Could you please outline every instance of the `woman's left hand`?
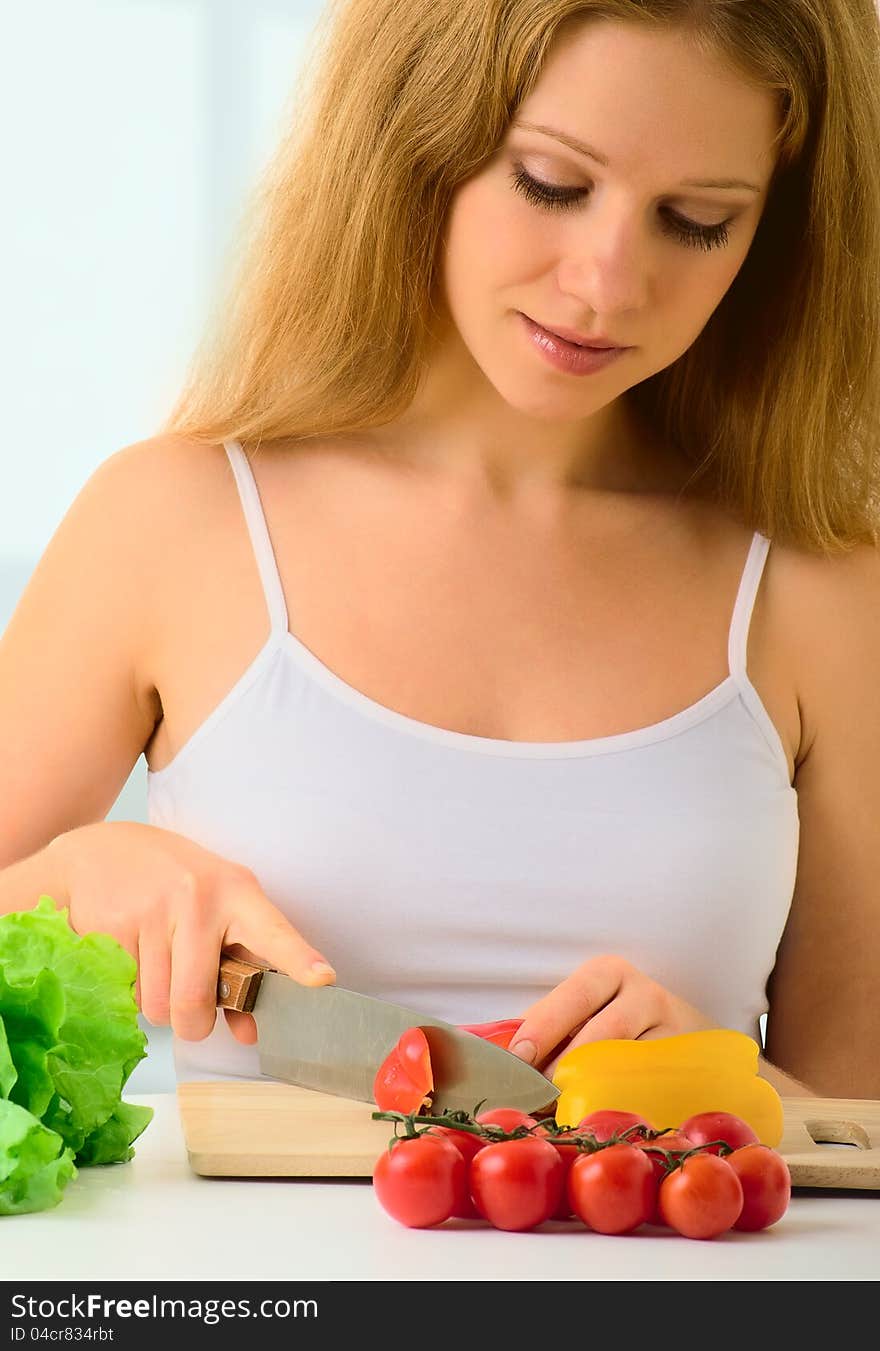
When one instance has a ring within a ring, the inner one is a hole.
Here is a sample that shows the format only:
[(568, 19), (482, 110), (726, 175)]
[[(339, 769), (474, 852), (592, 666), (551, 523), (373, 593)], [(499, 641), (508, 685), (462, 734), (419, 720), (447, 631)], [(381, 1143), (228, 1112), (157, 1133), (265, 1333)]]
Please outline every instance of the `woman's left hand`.
[(548, 994), (529, 1007), (523, 1015), (522, 1024), (508, 1049), (534, 1065), (551, 1079), (560, 1058), (575, 1046), (603, 1039), (647, 1039), (712, 1028), (718, 1026), (693, 1006), (673, 994), (624, 959), (613, 955), (604, 955), (585, 962)]

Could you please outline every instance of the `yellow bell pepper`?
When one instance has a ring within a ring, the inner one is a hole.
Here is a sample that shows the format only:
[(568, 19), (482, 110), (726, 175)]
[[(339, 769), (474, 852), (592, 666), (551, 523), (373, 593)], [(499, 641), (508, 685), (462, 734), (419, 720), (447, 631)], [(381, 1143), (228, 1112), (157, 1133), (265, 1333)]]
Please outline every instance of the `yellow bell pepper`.
[(552, 1081), (561, 1091), (556, 1104), (556, 1124), (573, 1126), (594, 1109), (612, 1109), (642, 1114), (658, 1129), (680, 1126), (691, 1114), (722, 1110), (742, 1118), (753, 1128), (762, 1143), (774, 1147), (780, 1143), (783, 1127), (783, 1102), (771, 1084), (757, 1075), (758, 1044), (745, 1034), (729, 1029), (712, 1029), (645, 1040), (608, 1039), (577, 1046), (560, 1058)]

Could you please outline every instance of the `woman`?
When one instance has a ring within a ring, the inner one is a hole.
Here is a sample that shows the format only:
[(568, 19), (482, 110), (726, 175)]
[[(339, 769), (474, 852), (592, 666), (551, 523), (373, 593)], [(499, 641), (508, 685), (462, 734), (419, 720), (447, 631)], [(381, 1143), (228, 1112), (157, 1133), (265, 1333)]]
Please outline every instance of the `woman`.
[[(878, 1097), (877, 878), (880, 873), (880, 747), (877, 511), (880, 213), (880, 33), (873, 0), (717, 0), (352, 0), (337, 8), (306, 105), (259, 191), (252, 239), (189, 383), (161, 434), (113, 454), (86, 484), (36, 570), (0, 646), (3, 823), (0, 909), (30, 908), (42, 891), (69, 905), (74, 928), (110, 931), (137, 957), (139, 1006), (153, 1023), (172, 1023), (180, 1076), (258, 1073), (250, 1017), (214, 1018), (220, 949), (252, 955), (309, 984), (333, 981), (462, 1023), (522, 1015), (518, 1052), (550, 1074), (564, 1049), (595, 1038), (661, 1036), (719, 1024), (766, 1037), (761, 1071), (781, 1090)], [(140, 753), (149, 764), (150, 825), (103, 820)]]

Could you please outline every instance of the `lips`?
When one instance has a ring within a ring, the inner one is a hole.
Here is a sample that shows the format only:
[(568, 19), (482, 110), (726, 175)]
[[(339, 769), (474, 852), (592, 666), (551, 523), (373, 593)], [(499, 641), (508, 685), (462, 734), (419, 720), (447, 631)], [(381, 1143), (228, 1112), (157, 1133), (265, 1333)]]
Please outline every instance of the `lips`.
[(589, 338), (567, 328), (544, 324), (540, 324), (540, 326), (553, 335), (576, 346), (593, 350), (607, 350), (620, 348), (624, 345), (600, 338)]
[[(573, 330), (565, 330), (561, 333), (544, 327), (520, 312), (519, 316), (526, 332), (534, 347), (551, 365), (571, 375), (586, 375), (601, 370), (624, 355), (628, 348), (614, 345), (601, 347), (574, 340), (568, 336)], [(577, 338), (582, 339), (583, 335), (578, 334)]]

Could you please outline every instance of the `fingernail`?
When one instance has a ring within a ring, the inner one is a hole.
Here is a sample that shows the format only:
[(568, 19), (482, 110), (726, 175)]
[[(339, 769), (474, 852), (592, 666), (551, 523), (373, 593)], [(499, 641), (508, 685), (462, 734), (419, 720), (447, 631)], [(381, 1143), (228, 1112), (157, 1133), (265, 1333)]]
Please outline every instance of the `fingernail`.
[(335, 971), (326, 961), (316, 961), (309, 967), (309, 974), (317, 979), (328, 975), (335, 978)]
[(527, 1063), (533, 1063), (536, 1057), (537, 1049), (534, 1043), (526, 1038), (518, 1041), (510, 1046), (509, 1050)]

